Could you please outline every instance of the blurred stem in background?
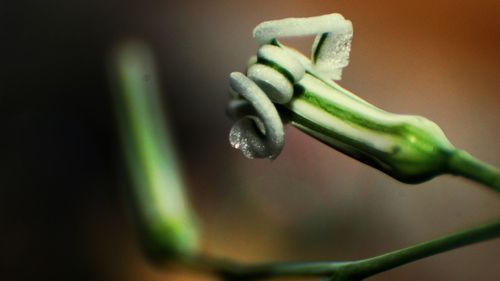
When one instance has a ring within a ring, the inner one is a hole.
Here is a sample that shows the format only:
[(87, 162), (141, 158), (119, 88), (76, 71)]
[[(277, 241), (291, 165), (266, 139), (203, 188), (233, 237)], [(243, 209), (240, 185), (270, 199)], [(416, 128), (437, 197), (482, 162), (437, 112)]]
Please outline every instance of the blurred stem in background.
[[(179, 261), (194, 270), (200, 270), (212, 273), (226, 280), (251, 280), (265, 278), (288, 276), (318, 276), (332, 278), (329, 280), (359, 280), (420, 259), (466, 245), (494, 238), (500, 236), (500, 221), (481, 226), (368, 259), (345, 262), (311, 262), (273, 263), (258, 265), (243, 265), (235, 262), (200, 256), (198, 245), (198, 234), (180, 175), (179, 167), (165, 122), (161, 105), (153, 55), (148, 46), (135, 40), (117, 46), (112, 55), (111, 74), (114, 80), (116, 112), (128, 168), (132, 183), (129, 194), (129, 201), (133, 205), (134, 215), (145, 252), (154, 262)], [(457, 162), (456, 168), (464, 167), (461, 162)]]
[(112, 64), (113, 76), (115, 80), (115, 101), (122, 142), (132, 182), (130, 197), (142, 241), (148, 255), (155, 259), (162, 259), (166, 257), (187, 258), (195, 254), (197, 250), (198, 239), (196, 229), (184, 189), (174, 148), (165, 123), (165, 116), (162, 110), (153, 54), (149, 48), (143, 43), (135, 41), (130, 41), (120, 45), (114, 50)]

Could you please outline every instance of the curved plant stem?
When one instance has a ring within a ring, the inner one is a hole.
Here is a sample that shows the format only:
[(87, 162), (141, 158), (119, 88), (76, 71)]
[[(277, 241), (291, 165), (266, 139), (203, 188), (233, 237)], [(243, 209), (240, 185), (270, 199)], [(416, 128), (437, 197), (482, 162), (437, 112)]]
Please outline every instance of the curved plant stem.
[(421, 243), (410, 247), (395, 251), (372, 258), (366, 259), (355, 263), (353, 267), (356, 271), (355, 275), (359, 276), (364, 278), (414, 261), (437, 254), (471, 244), (498, 237), (500, 236), (500, 220), (492, 223), (473, 228), (442, 237), (426, 242)]
[(113, 97), (115, 102), (116, 114), (124, 153), (132, 183), (127, 192), (131, 213), (138, 230), (144, 250), (152, 260), (161, 260), (164, 256), (179, 257), (190, 255), (198, 250), (198, 235), (194, 218), (187, 197), (173, 143), (167, 126), (168, 121), (164, 116), (165, 109), (161, 105), (161, 96), (155, 69), (155, 57), (150, 47), (145, 43), (139, 41), (127, 40), (116, 46), (110, 58), (110, 68), (115, 89)]
[(500, 169), (485, 163), (477, 159), (468, 153), (462, 150), (457, 150), (451, 157), (449, 163), (449, 167), (450, 173), (462, 176), (483, 184), (489, 187), (498, 192), (500, 192)]
[(360, 280), (397, 267), (406, 264), (437, 254), (471, 244), (476, 243), (495, 238), (500, 236), (500, 220), (445, 236), (426, 242), (370, 258), (355, 261), (337, 262), (308, 262), (274, 263), (255, 265), (245, 265), (225, 260), (220, 260), (204, 257), (191, 262), (189, 266), (205, 271), (209, 271), (220, 276), (225, 280), (253, 280), (276, 277), (304, 277), (309, 276), (328, 277), (335, 281), (356, 280)]

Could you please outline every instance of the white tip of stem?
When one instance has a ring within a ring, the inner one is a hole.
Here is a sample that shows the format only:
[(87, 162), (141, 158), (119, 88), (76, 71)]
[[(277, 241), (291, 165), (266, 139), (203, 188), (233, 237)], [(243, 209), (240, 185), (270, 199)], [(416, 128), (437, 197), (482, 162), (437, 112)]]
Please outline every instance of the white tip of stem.
[(335, 33), (343, 33), (343, 31), (346, 27), (346, 21), (343, 16), (337, 13), (305, 18), (288, 18), (277, 20), (267, 21), (257, 25), (253, 32), (253, 36), (260, 45), (271, 42), (274, 38), (312, 35), (326, 33), (330, 32)]
[(347, 66), (349, 61), (349, 56), (353, 34), (353, 29), (351, 21), (347, 20), (341, 15), (337, 13), (332, 14), (306, 18), (289, 18), (263, 22), (256, 27), (253, 32), (253, 36), (260, 45), (268, 44), (274, 39), (282, 37), (304, 36), (317, 34), (312, 50), (312, 64), (314, 69), (330, 79), (336, 80), (340, 80), (343, 68)]

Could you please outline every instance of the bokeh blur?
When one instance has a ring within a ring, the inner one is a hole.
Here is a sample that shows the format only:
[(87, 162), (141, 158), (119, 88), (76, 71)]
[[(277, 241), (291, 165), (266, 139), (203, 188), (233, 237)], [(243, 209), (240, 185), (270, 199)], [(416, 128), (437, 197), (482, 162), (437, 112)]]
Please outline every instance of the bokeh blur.
[[(345, 260), (369, 257), (500, 217), (499, 196), (467, 180), (446, 176), (415, 186), (402, 184), (321, 144), (291, 127), (287, 128), (286, 145), (282, 154), (274, 161), (246, 159), (228, 144), (228, 133), (231, 123), (225, 115), (228, 75), (232, 71), (242, 71), (249, 56), (255, 53), (257, 47), (251, 36), (252, 28), (261, 21), (294, 16), (300, 17), (339, 12), (353, 22), (355, 32), (350, 64), (344, 71), (341, 85), (387, 111), (424, 115), (439, 124), (453, 143), (485, 161), (500, 167), (500, 0), (349, 1), (345, 0), (314, 1), (278, 0), (227, 1), (165, 0), (139, 1), (118, 0), (33, 1), (0, 1), (0, 125), (0, 280), (113, 280), (130, 281), (169, 280), (213, 280), (208, 277), (174, 267), (159, 268), (149, 265), (141, 254), (123, 197), (123, 188), (130, 184), (120, 148), (106, 65), (109, 52), (116, 43), (128, 38), (139, 38), (150, 43), (157, 55), (165, 110), (176, 143), (192, 204), (197, 212), (204, 252), (245, 261), (294, 260)], [(432, 257), (374, 277), (369, 280), (497, 280), (500, 275), (500, 243), (498, 239)], [(311, 40), (290, 41), (306, 52)]]

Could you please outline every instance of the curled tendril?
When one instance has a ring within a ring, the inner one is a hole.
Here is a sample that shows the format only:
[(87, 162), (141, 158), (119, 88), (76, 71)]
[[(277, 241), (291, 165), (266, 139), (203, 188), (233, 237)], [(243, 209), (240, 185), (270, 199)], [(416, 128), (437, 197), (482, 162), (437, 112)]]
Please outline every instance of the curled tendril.
[(267, 96), (257, 85), (257, 84), (241, 73), (235, 72), (230, 74), (230, 81), (231, 89), (240, 94), (246, 100), (234, 100), (230, 105), (230, 111), (242, 113), (249, 113), (235, 123), (231, 129), (230, 134), (230, 141), (232, 146), (241, 150), (246, 157), (251, 158), (263, 158), (267, 157), (272, 158), (276, 157), (281, 151), (284, 145), (284, 131), (282, 122), (275, 107)]
[[(332, 14), (309, 18), (291, 18), (261, 23), (255, 29), (253, 33), (256, 40), (261, 45), (258, 50), (256, 59), (251, 58), (247, 71), (247, 76), (241, 73), (230, 73), (230, 90), (233, 99), (229, 102), (228, 111), (229, 115), (237, 121), (233, 126), (229, 136), (231, 145), (242, 152), (247, 158), (275, 158), (281, 151), (284, 145), (284, 134), (283, 123), (273, 103), (286, 104), (291, 101), (294, 91), (294, 85), (302, 79), (307, 71), (316, 71), (326, 77), (339, 80), (342, 68), (347, 65), (352, 35), (352, 25), (339, 14)], [(313, 62), (296, 51), (282, 45), (274, 39), (281, 37), (312, 35), (318, 34), (313, 46), (312, 55)]]

